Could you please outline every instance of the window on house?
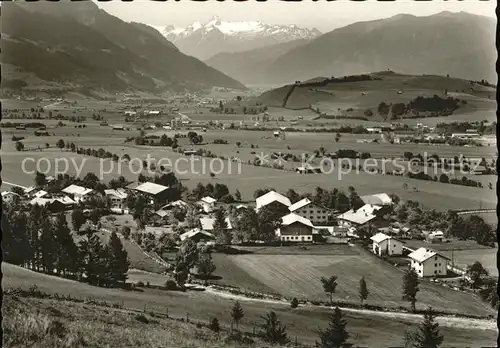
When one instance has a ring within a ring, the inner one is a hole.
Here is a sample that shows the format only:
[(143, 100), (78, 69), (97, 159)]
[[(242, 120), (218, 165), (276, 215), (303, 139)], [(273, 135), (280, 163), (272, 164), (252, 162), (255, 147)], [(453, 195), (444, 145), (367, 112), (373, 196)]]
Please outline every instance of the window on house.
[(434, 274), (437, 274), (437, 271), (435, 269)]
[(437, 263), (435, 263), (435, 267), (437, 267)]
[(436, 256), (435, 259), (436, 260), (439, 258)]

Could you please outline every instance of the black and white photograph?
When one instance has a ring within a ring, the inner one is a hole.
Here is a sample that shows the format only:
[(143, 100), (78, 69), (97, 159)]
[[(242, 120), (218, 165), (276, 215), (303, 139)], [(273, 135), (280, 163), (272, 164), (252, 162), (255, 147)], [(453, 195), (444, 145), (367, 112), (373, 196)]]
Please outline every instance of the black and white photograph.
[(497, 347), (499, 298), (497, 190), (497, 2), (476, 0), (454, 1), (279, 1), (182, 1), (12, 0), (0, 4), (1, 42), (1, 149), (2, 346), (10, 348), (80, 348), (462, 348)]

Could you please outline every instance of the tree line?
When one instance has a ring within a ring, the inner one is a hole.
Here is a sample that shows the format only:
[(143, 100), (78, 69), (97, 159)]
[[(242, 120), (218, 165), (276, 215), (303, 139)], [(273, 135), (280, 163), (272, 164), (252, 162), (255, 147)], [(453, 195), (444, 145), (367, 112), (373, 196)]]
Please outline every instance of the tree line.
[(129, 263), (126, 251), (117, 235), (112, 232), (107, 243), (104, 246), (95, 231), (87, 229), (79, 242), (75, 243), (72, 232), (69, 227), (65, 213), (52, 215), (43, 207), (35, 205), (28, 209), (20, 204), (8, 205), (4, 204), (2, 212), (2, 223), (3, 239), (2, 244), (4, 261), (8, 262), (43, 273), (73, 278), (86, 281), (91, 284), (101, 286), (123, 286), (127, 278)]

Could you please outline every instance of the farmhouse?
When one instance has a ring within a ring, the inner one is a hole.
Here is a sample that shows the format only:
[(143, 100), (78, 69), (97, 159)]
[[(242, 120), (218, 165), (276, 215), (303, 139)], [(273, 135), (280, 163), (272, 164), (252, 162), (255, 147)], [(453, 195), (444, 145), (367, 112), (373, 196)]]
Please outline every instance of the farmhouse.
[(442, 243), (445, 237), (443, 232), (438, 230), (439, 231), (434, 231), (427, 234), (426, 239), (428, 242), (435, 243)]
[(288, 211), (288, 207), (292, 206), (291, 205), (291, 201), (286, 197), (274, 191), (271, 191), (261, 196), (256, 199), (256, 209), (257, 211), (263, 207), (272, 204), (276, 204), (285, 207)]
[(382, 129), (377, 127), (371, 128), (373, 127), (367, 127), (366, 129), (368, 133), (372, 134), (381, 133), (382, 133)]
[(42, 197), (46, 196), (48, 193), (49, 192), (42, 190), (38, 190), (40, 191), (36, 191), (33, 195), (33, 197), (39, 198)]
[(81, 186), (72, 184), (61, 191), (73, 197), (73, 199), (77, 202), (81, 202), (86, 201), (93, 196), (94, 191), (92, 189), (83, 187)]
[(373, 241), (372, 248), (373, 253), (379, 256), (388, 255), (388, 256), (397, 255), (403, 255), (403, 242), (399, 241), (399, 240), (387, 235), (383, 233), (378, 233), (370, 238)]
[(185, 202), (182, 200), (176, 200), (178, 201), (171, 202), (166, 205), (165, 205), (160, 209), (166, 210), (170, 210), (175, 208), (179, 208), (185, 210), (188, 208), (189, 204)]
[(214, 235), (208, 232), (202, 230), (198, 228), (195, 228), (191, 230), (184, 233), (180, 235), (180, 240), (183, 241), (187, 239), (190, 239), (197, 243), (200, 242), (209, 242), (214, 240), (215, 239)]
[(160, 210), (155, 211), (151, 219), (157, 223), (162, 223), (166, 222), (169, 216), (170, 216), (170, 212), (162, 209), (158, 209)]
[(35, 192), (36, 188), (35, 190), (35, 187), (31, 186), (32, 187), (28, 187), (24, 189), (24, 193), (30, 196), (31, 195)]
[(105, 196), (110, 202), (110, 207), (112, 211), (116, 211), (123, 212), (128, 211), (126, 203), (126, 198), (127, 200), (128, 194), (122, 189), (106, 189), (104, 192)]
[(486, 173), (487, 172), (487, 168), (485, 166), (481, 165), (476, 165), (478, 166), (473, 166), (473, 168), (471, 168), (471, 173), (475, 175), (482, 175)]
[(477, 133), (452, 133), (451, 137), (454, 138), (464, 139), (468, 139), (479, 138), (480, 135)]
[(366, 195), (360, 197), (365, 204), (380, 206), (388, 206), (392, 205), (393, 202), (390, 196), (385, 193), (378, 193), (380, 194)]
[[(203, 217), (199, 219), (201, 226), (201, 228), (203, 231), (210, 232), (214, 230), (214, 227), (215, 219), (211, 217)], [(232, 230), (233, 228), (230, 220), (227, 216), (225, 219), (227, 226), (227, 230)]]
[(325, 208), (317, 205), (307, 198), (305, 198), (293, 204), (289, 208), (290, 212), (294, 213), (303, 217), (309, 220), (314, 223), (327, 223), (329, 215), (329, 211)]
[(46, 198), (38, 197), (33, 199), (28, 203), (31, 205), (37, 205), (45, 207), (50, 211), (54, 213), (64, 211), (73, 207), (76, 202), (68, 197), (50, 198)]
[(290, 213), (282, 218), (282, 223), (276, 232), (276, 233), (280, 238), (281, 241), (299, 242), (313, 242), (313, 224), (309, 220), (298, 215), (294, 213)]
[(296, 172), (302, 174), (313, 174), (322, 173), (322, 169), (320, 166), (316, 166), (306, 165), (305, 166), (301, 166), (296, 168)]
[(447, 263), (449, 259), (433, 250), (424, 248), (422, 247), (408, 255), (411, 260), (410, 267), (414, 269), (419, 277), (428, 277), (443, 276), (447, 274)]
[(317, 232), (318, 233), (325, 230), (332, 236), (334, 237), (343, 238), (348, 237), (348, 234), (349, 230), (347, 227), (339, 226), (315, 226), (313, 230), (313, 233)]
[(140, 192), (144, 194), (150, 198), (152, 203), (155, 202), (159, 202), (167, 200), (169, 189), (169, 187), (150, 182), (146, 182), (136, 187), (134, 190)]
[(215, 208), (215, 203), (217, 200), (209, 196), (205, 196), (207, 197), (203, 197), (199, 202), (204, 212), (209, 213), (213, 212), (213, 211)]
[(367, 223), (377, 219), (377, 214), (376, 214), (378, 210), (382, 209), (382, 207), (375, 205), (365, 204), (364, 206), (355, 211), (352, 209), (336, 217), (344, 226), (348, 226), (359, 227), (364, 225)]

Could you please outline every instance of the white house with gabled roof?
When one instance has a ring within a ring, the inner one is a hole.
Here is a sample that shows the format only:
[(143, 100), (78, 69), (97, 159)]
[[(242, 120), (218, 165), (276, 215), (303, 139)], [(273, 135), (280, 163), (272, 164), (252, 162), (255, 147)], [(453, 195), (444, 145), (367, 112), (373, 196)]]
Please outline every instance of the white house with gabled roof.
[(257, 211), (263, 207), (275, 202), (288, 208), (292, 205), (290, 199), (287, 197), (279, 193), (274, 191), (270, 191), (256, 199), (256, 209)]
[(314, 203), (307, 198), (305, 198), (293, 204), (289, 208), (290, 212), (294, 213), (303, 217), (309, 220), (313, 223), (327, 223), (329, 215), (329, 210)]
[(385, 255), (389, 256), (396, 255), (403, 255), (403, 242), (397, 239), (383, 233), (378, 233), (370, 238), (372, 241), (372, 252), (379, 256)]
[(359, 227), (365, 225), (365, 224), (374, 220), (377, 218), (376, 212), (383, 208), (381, 206), (375, 205), (366, 204), (360, 208), (356, 210), (352, 209), (344, 213), (337, 216), (336, 218), (340, 221), (341, 225), (346, 226)]
[(314, 227), (311, 221), (301, 216), (294, 213), (290, 213), (282, 218), (281, 226), (277, 229), (276, 233), (281, 241), (298, 242), (313, 242), (313, 231)]
[(215, 208), (215, 203), (218, 201), (212, 197), (208, 196), (204, 197), (199, 201), (199, 202), (204, 212), (209, 213), (213, 212)]
[(125, 213), (129, 213), (128, 212), (126, 201), (128, 196), (127, 192), (123, 189), (119, 188), (120, 189), (108, 189), (104, 190), (105, 197), (109, 200), (111, 210)]
[(93, 189), (87, 188), (77, 185), (72, 184), (61, 191), (69, 195), (73, 196), (73, 198), (76, 202), (80, 202), (88, 200), (92, 195), (95, 191)]
[(150, 199), (150, 203), (152, 204), (156, 201), (157, 202), (162, 202), (167, 200), (169, 191), (169, 187), (151, 182), (145, 182), (137, 186), (128, 185), (135, 191), (139, 192), (145, 195)]
[(415, 271), (419, 277), (430, 277), (445, 276), (447, 273), (447, 264), (450, 259), (442, 255), (431, 249), (421, 247), (407, 256), (411, 259), (410, 266)]
[(379, 194), (365, 195), (360, 197), (362, 201), (366, 204), (381, 206), (389, 206), (393, 204), (393, 200), (392, 199), (388, 194), (384, 193), (377, 193)]

